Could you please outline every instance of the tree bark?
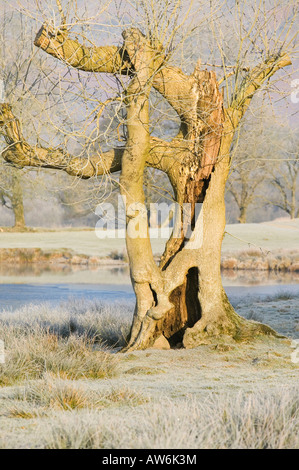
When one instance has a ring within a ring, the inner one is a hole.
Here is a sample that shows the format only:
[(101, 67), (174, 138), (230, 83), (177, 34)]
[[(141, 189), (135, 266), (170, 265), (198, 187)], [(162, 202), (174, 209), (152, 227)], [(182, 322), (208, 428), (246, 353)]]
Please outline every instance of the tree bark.
[(240, 214), (238, 218), (238, 221), (242, 224), (247, 222), (247, 207), (243, 206), (241, 207), (240, 208)]
[(14, 229), (22, 231), (26, 228), (24, 211), (23, 192), (21, 183), (20, 179), (20, 175), (14, 172), (12, 180), (12, 198), (11, 200), (13, 213), (15, 218)]

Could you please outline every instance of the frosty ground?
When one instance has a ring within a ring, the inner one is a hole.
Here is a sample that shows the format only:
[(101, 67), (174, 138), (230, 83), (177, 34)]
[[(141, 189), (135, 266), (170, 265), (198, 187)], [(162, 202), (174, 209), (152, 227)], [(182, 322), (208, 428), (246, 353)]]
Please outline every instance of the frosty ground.
[[(124, 238), (119, 239), (115, 238), (105, 238), (101, 239), (96, 236), (95, 230), (82, 230), (78, 229), (64, 230), (41, 231), (36, 229), (36, 232), (31, 233), (10, 233), (2, 232), (0, 238), (0, 248), (40, 248), (45, 251), (52, 250), (70, 249), (77, 253), (102, 257), (107, 256), (112, 252), (116, 250), (122, 252), (125, 248), (125, 242)], [(299, 219), (277, 219), (277, 220), (263, 223), (237, 224), (227, 225), (222, 247), (222, 253), (241, 250), (254, 247), (261, 250), (261, 254), (264, 252), (280, 250), (283, 246), (289, 250), (298, 249), (299, 227)], [(162, 254), (166, 239), (151, 237), (154, 254)]]
[[(1, 339), (5, 341), (6, 361), (0, 367), (0, 447), (5, 448), (244, 448), (299, 448), (298, 364), (291, 339), (258, 338), (250, 343), (238, 343), (227, 337), (218, 338), (193, 350), (149, 350), (123, 354), (115, 352), (123, 343), (130, 324), (132, 304), (107, 305), (96, 302), (67, 302), (54, 309), (48, 305), (25, 307), (14, 313), (7, 312), (0, 315)], [(239, 313), (253, 319), (266, 321), (283, 335), (298, 337), (298, 298), (285, 293), (262, 302), (251, 298), (236, 306)]]

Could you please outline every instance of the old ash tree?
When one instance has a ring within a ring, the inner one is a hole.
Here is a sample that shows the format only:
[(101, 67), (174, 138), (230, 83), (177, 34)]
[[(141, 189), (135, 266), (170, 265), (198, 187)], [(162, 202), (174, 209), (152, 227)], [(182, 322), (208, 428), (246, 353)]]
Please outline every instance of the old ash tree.
[[(66, 150), (31, 147), (23, 137), (19, 122), (9, 105), (2, 105), (1, 123), (5, 130), (8, 147), (3, 156), (6, 161), (18, 167), (28, 166), (58, 169), (83, 179), (120, 171), (120, 192), (126, 199), (126, 223), (136, 223), (146, 236), (133, 238), (127, 233), (126, 240), (132, 283), (137, 299), (131, 331), (126, 350), (143, 349), (151, 346), (157, 340), (168, 341), (171, 346), (181, 343), (187, 348), (195, 347), (210, 337), (225, 334), (239, 340), (261, 334), (276, 334), (268, 326), (241, 318), (234, 310), (227, 297), (222, 285), (220, 270), (221, 246), (225, 228), (224, 191), (231, 163), (231, 149), (238, 127), (256, 91), (270, 80), (275, 73), (291, 64), (292, 25), (294, 20), (294, 7), (284, 12), (284, 29), (279, 40), (268, 43), (263, 37), (264, 51), (259, 49), (258, 60), (255, 65), (244, 67), (242, 45), (249, 37), (252, 44), (270, 26), (266, 24), (273, 11), (265, 12), (262, 7), (252, 12), (252, 17), (246, 22), (242, 20), (239, 2), (235, 2), (240, 21), (240, 51), (234, 67), (226, 68), (224, 51), (222, 69), (224, 77), (217, 78), (216, 73), (197, 63), (192, 74), (188, 75), (168, 62), (169, 54), (154, 29), (146, 34), (136, 27), (125, 29), (122, 34), (123, 41), (120, 47), (108, 45), (88, 47), (71, 36), (65, 23), (55, 30), (50, 24), (44, 24), (36, 36), (34, 45), (68, 66), (88, 72), (128, 76), (130, 80), (122, 96), (126, 105), (127, 145), (86, 159), (72, 156)], [(143, 177), (146, 166), (160, 170), (168, 175), (178, 204), (182, 211), (185, 202), (190, 209), (184, 219), (177, 218), (176, 237), (171, 236), (167, 243), (159, 265), (155, 262), (151, 247), (144, 201)], [(152, 88), (156, 90), (176, 112), (181, 122), (179, 131), (171, 142), (150, 135), (149, 100)], [(187, 221), (194, 230), (192, 240), (186, 239), (183, 225)], [(196, 216), (194, 205), (199, 202), (203, 203), (200, 215)], [(224, 91), (218, 88), (224, 82)], [(271, 27), (275, 25), (274, 18)]]

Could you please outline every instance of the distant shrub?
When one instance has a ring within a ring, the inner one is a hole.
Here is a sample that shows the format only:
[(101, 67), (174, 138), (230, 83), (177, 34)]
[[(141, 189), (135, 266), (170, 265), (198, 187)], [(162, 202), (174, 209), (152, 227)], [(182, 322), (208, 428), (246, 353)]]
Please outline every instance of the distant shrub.
[(119, 252), (118, 250), (113, 250), (113, 251), (109, 253), (108, 257), (114, 260), (118, 260), (126, 262), (128, 261), (127, 255), (123, 252)]

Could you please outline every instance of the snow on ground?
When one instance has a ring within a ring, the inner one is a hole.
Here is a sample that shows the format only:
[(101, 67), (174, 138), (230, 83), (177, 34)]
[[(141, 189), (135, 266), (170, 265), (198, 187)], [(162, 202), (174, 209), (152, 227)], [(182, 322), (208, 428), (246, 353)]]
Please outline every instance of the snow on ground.
[[(109, 255), (113, 251), (123, 252), (125, 249), (125, 242), (124, 238), (109, 238), (99, 239), (93, 230), (60, 230), (45, 232), (44, 231), (29, 233), (0, 233), (0, 248), (40, 248), (44, 251), (51, 250), (71, 249), (77, 253), (104, 257)], [(283, 249), (292, 250), (298, 249), (299, 243), (299, 219), (292, 220), (288, 219), (284, 221), (277, 221), (255, 224), (239, 224), (227, 225), (226, 232), (223, 243), (223, 252), (228, 251), (236, 251), (254, 247), (258, 247), (264, 250), (279, 250)], [(166, 239), (152, 238), (153, 254), (161, 254), (163, 250)]]

